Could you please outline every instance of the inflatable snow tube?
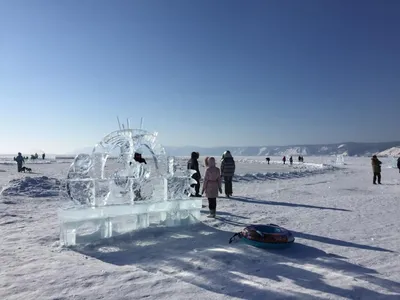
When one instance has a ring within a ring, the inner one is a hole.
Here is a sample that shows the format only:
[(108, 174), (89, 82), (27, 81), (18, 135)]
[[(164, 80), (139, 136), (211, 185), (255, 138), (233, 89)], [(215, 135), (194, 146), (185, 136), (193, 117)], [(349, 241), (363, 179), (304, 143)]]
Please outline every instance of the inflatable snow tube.
[(234, 235), (229, 242), (230, 244), (233, 240), (237, 236), (242, 239), (245, 243), (261, 248), (269, 248), (278, 249), (285, 248), (290, 246), (294, 243), (295, 239), (292, 233), (288, 230), (284, 228), (274, 224), (268, 224), (264, 225), (250, 225), (244, 228), (241, 232)]

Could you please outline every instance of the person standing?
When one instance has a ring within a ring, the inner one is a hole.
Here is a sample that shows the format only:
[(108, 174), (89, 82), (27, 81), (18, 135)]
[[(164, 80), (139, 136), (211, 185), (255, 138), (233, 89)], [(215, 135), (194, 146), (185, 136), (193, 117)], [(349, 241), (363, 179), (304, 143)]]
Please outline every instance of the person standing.
[(218, 193), (222, 193), (221, 182), (221, 174), (220, 170), (216, 165), (215, 158), (211, 156), (208, 160), (208, 167), (205, 173), (202, 194), (205, 192), (207, 198), (208, 198), (210, 214), (207, 216), (210, 217), (215, 218), (216, 214), (216, 210)]
[(376, 155), (373, 155), (372, 159), (371, 157), (371, 163), (373, 171), (373, 184), (376, 184), (376, 180), (378, 180), (378, 184), (381, 184), (381, 166), (382, 162), (378, 159)]
[(229, 198), (233, 193), (232, 181), (235, 171), (235, 162), (229, 150), (228, 150), (223, 153), (223, 154), (221, 162), (221, 175), (224, 179), (224, 183), (225, 195)]
[(17, 163), (17, 168), (18, 172), (21, 172), (22, 166), (25, 160), (24, 159), (21, 153), (22, 152), (18, 152), (18, 156), (15, 159), (15, 160)]
[(400, 156), (397, 161), (397, 166), (399, 170), (399, 174), (400, 172)]
[(198, 164), (199, 153), (197, 152), (193, 152), (191, 153), (191, 157), (189, 160), (187, 164), (187, 169), (196, 171), (197, 172), (192, 175), (192, 178), (196, 180), (198, 182), (194, 185), (195, 191), (195, 195), (193, 195), (191, 196), (197, 197), (201, 197), (200, 193), (200, 183), (201, 175), (199, 169), (199, 162)]

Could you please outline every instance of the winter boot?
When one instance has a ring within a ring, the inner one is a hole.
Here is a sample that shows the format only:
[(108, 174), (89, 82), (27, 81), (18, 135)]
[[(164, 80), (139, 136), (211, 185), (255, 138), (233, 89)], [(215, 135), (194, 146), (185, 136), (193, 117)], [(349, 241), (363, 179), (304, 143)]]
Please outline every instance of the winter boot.
[(210, 210), (210, 214), (206, 217), (211, 218), (215, 218), (216, 216), (216, 210)]

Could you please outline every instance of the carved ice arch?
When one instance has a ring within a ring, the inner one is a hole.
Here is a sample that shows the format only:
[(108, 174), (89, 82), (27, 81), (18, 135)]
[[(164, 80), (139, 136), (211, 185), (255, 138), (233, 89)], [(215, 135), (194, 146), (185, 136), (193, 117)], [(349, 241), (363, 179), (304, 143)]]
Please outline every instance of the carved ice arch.
[(118, 162), (122, 163), (124, 168), (128, 168), (130, 162), (134, 162), (134, 153), (145, 148), (149, 150), (155, 165), (156, 176), (168, 176), (168, 159), (164, 147), (156, 140), (158, 133), (137, 129), (125, 129), (115, 131), (107, 135), (97, 144), (94, 147), (91, 155), (87, 154), (78, 154), (71, 165), (69, 173), (74, 173), (79, 176), (71, 176), (80, 178), (89, 177), (93, 178), (104, 179), (104, 168), (109, 157), (119, 149)]
[[(97, 144), (94, 147), (91, 154), (80, 154), (76, 156), (68, 172), (67, 193), (71, 199), (78, 203), (87, 203), (87, 199), (98, 199), (96, 191), (90, 188), (91, 183), (100, 182), (106, 180), (110, 180), (110, 192), (115, 193), (119, 195), (127, 192), (131, 193), (132, 187), (132, 182), (137, 182), (134, 185), (136, 188), (155, 178), (166, 179), (171, 178), (174, 174), (172, 166), (174, 162), (173, 158), (167, 157), (164, 147), (156, 141), (158, 133), (145, 131), (140, 129), (123, 129), (112, 132), (107, 135)], [(134, 159), (135, 152), (140, 152), (146, 148), (148, 149), (154, 162), (154, 167), (137, 163)], [(105, 167), (109, 157), (118, 153), (117, 162), (118, 167), (114, 173), (105, 176)], [(107, 205), (109, 195), (105, 195), (104, 201), (100, 201), (103, 205)], [(99, 203), (98, 200), (90, 200), (89, 203)]]
[(158, 132), (152, 132), (154, 133), (139, 129), (121, 129), (113, 132), (104, 137), (93, 149), (92, 154), (91, 173), (93, 177), (104, 179), (104, 169), (107, 159), (115, 150), (119, 148), (119, 154), (118, 161), (126, 165), (123, 166), (127, 169), (130, 162), (134, 162), (134, 153), (143, 149), (144, 148), (148, 149), (154, 162), (156, 172), (156, 176), (167, 176), (167, 163), (168, 159), (164, 148), (157, 140)]

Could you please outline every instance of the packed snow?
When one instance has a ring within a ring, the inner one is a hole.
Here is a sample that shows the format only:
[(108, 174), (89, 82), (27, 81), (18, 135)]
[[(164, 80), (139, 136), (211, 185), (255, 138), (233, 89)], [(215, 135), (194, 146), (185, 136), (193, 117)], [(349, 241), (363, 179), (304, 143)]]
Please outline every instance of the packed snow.
[[(0, 160), (0, 231), (1, 235), (0, 286), (0, 299), (220, 299), (400, 299), (400, 233), (399, 214), (400, 173), (398, 169), (386, 167), (391, 164), (391, 160), (382, 158), (382, 185), (373, 185), (370, 157), (346, 157), (346, 164), (336, 164), (336, 157), (305, 157), (305, 164), (282, 165), (280, 157), (272, 157), (271, 165), (267, 164), (264, 157), (236, 157), (237, 173), (234, 180), (233, 199), (219, 198), (217, 202), (217, 219), (207, 218), (207, 200), (203, 199), (202, 223), (185, 228), (150, 228), (83, 246), (68, 248), (60, 246), (57, 212), (67, 201), (58, 193), (71, 161), (50, 160), (45, 163), (25, 164), (32, 169), (32, 173), (18, 173), (15, 163), (5, 158)], [(240, 242), (229, 244), (229, 238), (247, 225), (275, 223), (292, 231), (297, 241), (289, 248), (278, 250), (263, 250)], [(186, 158), (180, 158), (181, 167), (185, 168)], [(204, 167), (200, 170), (204, 176)]]

